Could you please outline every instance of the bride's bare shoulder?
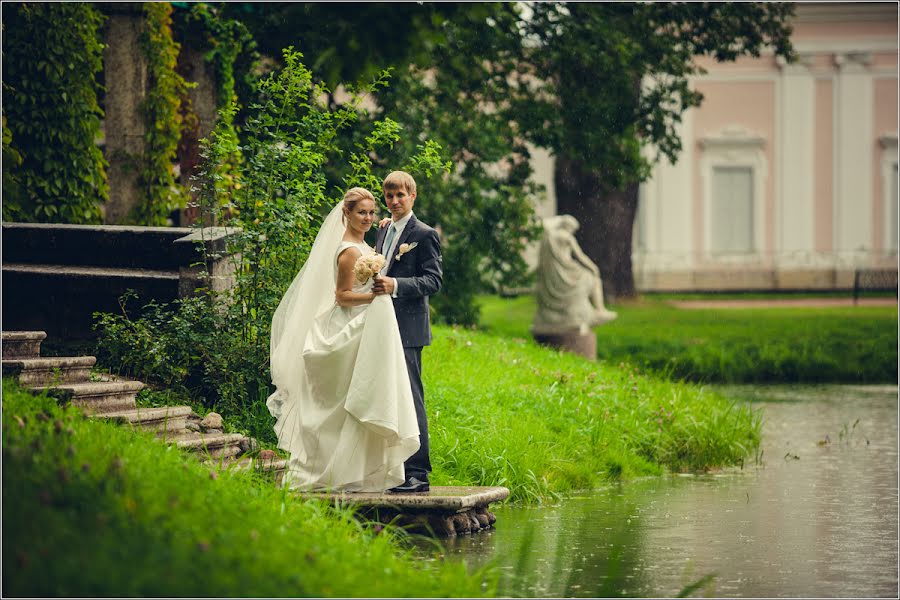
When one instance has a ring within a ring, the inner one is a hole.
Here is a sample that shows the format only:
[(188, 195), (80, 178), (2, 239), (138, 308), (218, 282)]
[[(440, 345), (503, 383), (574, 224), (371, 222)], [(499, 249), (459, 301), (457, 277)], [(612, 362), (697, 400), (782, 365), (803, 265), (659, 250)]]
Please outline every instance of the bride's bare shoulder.
[(361, 249), (356, 245), (352, 243), (347, 243), (345, 242), (338, 248), (336, 257), (339, 265), (349, 264), (351, 267), (362, 254)]

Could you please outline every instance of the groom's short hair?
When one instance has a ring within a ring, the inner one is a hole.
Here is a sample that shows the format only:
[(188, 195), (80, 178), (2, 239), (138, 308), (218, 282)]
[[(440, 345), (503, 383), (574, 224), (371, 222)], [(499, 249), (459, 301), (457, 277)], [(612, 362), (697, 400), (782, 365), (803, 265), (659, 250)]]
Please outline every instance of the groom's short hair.
[(403, 188), (410, 194), (416, 194), (416, 183), (413, 177), (409, 174), (403, 171), (393, 171), (384, 179), (383, 186), (383, 190)]

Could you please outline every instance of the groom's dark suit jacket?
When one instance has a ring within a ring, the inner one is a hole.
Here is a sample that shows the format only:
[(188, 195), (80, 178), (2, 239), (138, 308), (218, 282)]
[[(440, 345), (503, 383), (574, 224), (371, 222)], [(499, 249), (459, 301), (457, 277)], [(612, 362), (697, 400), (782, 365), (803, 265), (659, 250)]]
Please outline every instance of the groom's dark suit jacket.
[[(439, 237), (435, 230), (421, 222), (413, 215), (407, 223), (395, 246), (394, 255), (386, 258), (388, 267), (385, 274), (396, 279), (398, 286), (398, 297), (393, 300), (403, 347), (422, 347), (430, 344), (432, 339), (430, 324), (429, 305), (428, 297), (438, 291), (442, 284), (442, 262)], [(377, 230), (376, 251), (383, 254), (387, 249), (382, 248), (389, 225)], [(417, 246), (397, 259), (401, 244), (415, 244)]]

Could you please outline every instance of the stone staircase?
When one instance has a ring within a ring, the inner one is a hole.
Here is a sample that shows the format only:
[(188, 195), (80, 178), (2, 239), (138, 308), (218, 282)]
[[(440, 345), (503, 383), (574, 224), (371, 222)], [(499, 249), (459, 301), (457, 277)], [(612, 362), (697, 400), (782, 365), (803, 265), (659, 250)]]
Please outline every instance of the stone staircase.
[(219, 227), (193, 228), (53, 224), (2, 222), (2, 246), (2, 322), (11, 328), (20, 330), (39, 329), (49, 333), (54, 340), (80, 341), (96, 339), (96, 333), (93, 329), (95, 312), (120, 314), (119, 298), (129, 290), (134, 291), (143, 303), (153, 300), (161, 304), (192, 296), (200, 287), (226, 291), (233, 283), (234, 262), (228, 251), (228, 243), (237, 230)]
[(245, 456), (256, 447), (256, 441), (242, 435), (222, 432), (220, 418), (214, 419), (212, 413), (204, 420), (188, 406), (173, 406), (146, 408), (136, 406), (136, 394), (146, 386), (140, 381), (123, 380), (106, 374), (92, 379), (91, 370), (96, 362), (95, 357), (40, 357), (40, 347), (47, 334), (42, 331), (2, 331), (2, 372), (4, 377), (10, 376), (34, 392), (44, 391), (61, 402), (80, 407), (93, 418), (103, 419), (154, 432), (163, 440), (193, 454), (200, 460), (221, 468), (254, 469), (274, 473), (275, 481), (280, 484), (286, 469), (286, 460), (271, 456), (270, 451), (262, 451), (258, 457)]

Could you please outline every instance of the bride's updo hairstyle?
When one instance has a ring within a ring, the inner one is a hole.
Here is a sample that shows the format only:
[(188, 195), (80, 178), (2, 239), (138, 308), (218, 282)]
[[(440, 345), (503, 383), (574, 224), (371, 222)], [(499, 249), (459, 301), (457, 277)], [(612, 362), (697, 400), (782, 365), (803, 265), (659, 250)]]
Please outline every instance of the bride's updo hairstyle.
[(346, 192), (343, 199), (343, 213), (342, 222), (350, 212), (352, 212), (356, 205), (361, 201), (367, 199), (372, 201), (377, 208), (377, 202), (371, 192), (364, 188), (358, 187), (353, 187)]

